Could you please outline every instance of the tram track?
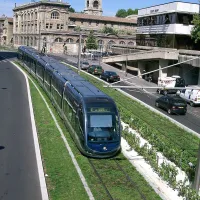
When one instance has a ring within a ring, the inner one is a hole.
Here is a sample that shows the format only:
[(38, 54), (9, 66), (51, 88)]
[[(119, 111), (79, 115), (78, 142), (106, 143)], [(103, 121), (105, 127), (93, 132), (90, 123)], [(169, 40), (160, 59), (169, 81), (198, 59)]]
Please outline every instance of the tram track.
[[(88, 160), (93, 170), (99, 181), (99, 182), (104, 190), (108, 200), (118, 200), (117, 193), (114, 193), (112, 188), (117, 182), (118, 187), (122, 188), (125, 190), (130, 189), (128, 190), (134, 191), (139, 194), (137, 199), (145, 200), (147, 199), (131, 176), (130, 176), (119, 162), (120, 158), (116, 158), (96, 160), (94, 159), (88, 158)], [(116, 178), (113, 178), (113, 174), (117, 174), (119, 175), (114, 177)], [(108, 170), (110, 170), (113, 172), (109, 173), (108, 174)]]

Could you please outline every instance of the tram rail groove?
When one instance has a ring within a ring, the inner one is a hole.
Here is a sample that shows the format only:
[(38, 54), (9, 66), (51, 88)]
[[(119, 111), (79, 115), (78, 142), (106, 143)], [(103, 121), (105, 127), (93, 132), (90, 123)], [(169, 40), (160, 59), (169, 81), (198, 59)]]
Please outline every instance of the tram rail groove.
[(125, 175), (127, 180), (134, 186), (136, 187), (138, 192), (143, 200), (146, 200), (146, 198), (143, 193), (140, 192), (138, 186), (137, 185), (125, 171), (120, 165), (117, 160), (113, 159), (111, 160), (114, 160), (118, 167), (124, 174)]
[(114, 200), (114, 199), (111, 194), (107, 188), (100, 175), (94, 165), (92, 161), (93, 160), (89, 158), (88, 160), (94, 171), (101, 183), (106, 192), (106, 193), (108, 196), (110, 200)]
[[(98, 162), (104, 162), (105, 169), (108, 168), (110, 161), (111, 162), (113, 162), (117, 167), (117, 168), (122, 175), (123, 173), (124, 179), (128, 182), (129, 182), (134, 189), (140, 196), (141, 199), (143, 200), (147, 200), (146, 196), (140, 191), (137, 184), (136, 183), (123, 168), (116, 159), (118, 158), (112, 158), (108, 159), (98, 160)], [(90, 164), (93, 169), (95, 174), (98, 178), (107, 195), (109, 198), (109, 200), (117, 200), (113, 196), (104, 182), (102, 177), (101, 172), (99, 172), (93, 161), (95, 159), (88, 158), (88, 160)], [(102, 171), (104, 170), (101, 167)], [(111, 164), (110, 166), (109, 168), (111, 168)], [(118, 178), (117, 176), (116, 180)], [(114, 183), (114, 180), (113, 181)]]

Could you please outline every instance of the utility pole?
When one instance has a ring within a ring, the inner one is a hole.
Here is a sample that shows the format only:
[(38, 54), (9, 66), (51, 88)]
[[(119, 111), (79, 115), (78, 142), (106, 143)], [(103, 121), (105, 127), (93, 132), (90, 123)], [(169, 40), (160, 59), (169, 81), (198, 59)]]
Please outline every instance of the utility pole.
[(82, 36), (80, 32), (79, 39), (79, 43), (78, 56), (78, 74), (80, 74), (80, 70), (81, 66), (80, 68), (81, 58), (81, 44)]
[(195, 189), (197, 193), (199, 192), (200, 180), (200, 143), (199, 145), (198, 156), (196, 168), (195, 177), (193, 187), (194, 191)]

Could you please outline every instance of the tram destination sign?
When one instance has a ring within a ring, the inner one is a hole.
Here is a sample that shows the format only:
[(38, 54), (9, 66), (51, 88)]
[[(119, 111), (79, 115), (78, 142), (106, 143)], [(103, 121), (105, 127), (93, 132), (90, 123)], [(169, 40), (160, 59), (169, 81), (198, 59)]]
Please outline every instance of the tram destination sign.
[(89, 110), (89, 112), (102, 112), (103, 113), (107, 112), (111, 112), (111, 108), (99, 107), (90, 107)]

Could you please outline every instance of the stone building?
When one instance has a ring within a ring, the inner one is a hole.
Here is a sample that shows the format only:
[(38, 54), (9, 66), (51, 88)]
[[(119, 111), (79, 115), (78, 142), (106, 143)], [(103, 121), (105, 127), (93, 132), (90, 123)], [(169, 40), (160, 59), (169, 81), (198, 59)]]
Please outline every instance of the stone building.
[(0, 17), (0, 45), (13, 45), (13, 19), (11, 18), (5, 17), (7, 16), (4, 16)]
[[(20, 45), (27, 45), (32, 46), (41, 50), (44, 46), (47, 52), (63, 53), (64, 46), (67, 46), (68, 51), (72, 54), (77, 52), (80, 32), (81, 31), (83, 38), (82, 42), (85, 43), (89, 30), (94, 30), (98, 41), (99, 46), (99, 50), (103, 51), (109, 49), (112, 44), (129, 44), (127, 43), (135, 44), (135, 37), (134, 33), (136, 32), (137, 20), (112, 17), (98, 16), (103, 12), (101, 7), (102, 3), (100, 0), (92, 1), (88, 0), (86, 5), (88, 5), (84, 12), (89, 14), (77, 13), (70, 13), (68, 10), (70, 6), (68, 3), (49, 1), (46, 2), (42, 1), (27, 4), (16, 7), (13, 9), (14, 13), (14, 26), (13, 30), (14, 40), (14, 44), (16, 47)], [(125, 33), (125, 35), (118, 35), (106, 34), (100, 32), (105, 27), (111, 27), (115, 30)], [(92, 10), (94, 11), (92, 16)], [(94, 8), (91, 6), (93, 4)]]
[(103, 12), (102, 7), (102, 0), (85, 0), (85, 8), (84, 12), (85, 14), (89, 14), (101, 16)]

